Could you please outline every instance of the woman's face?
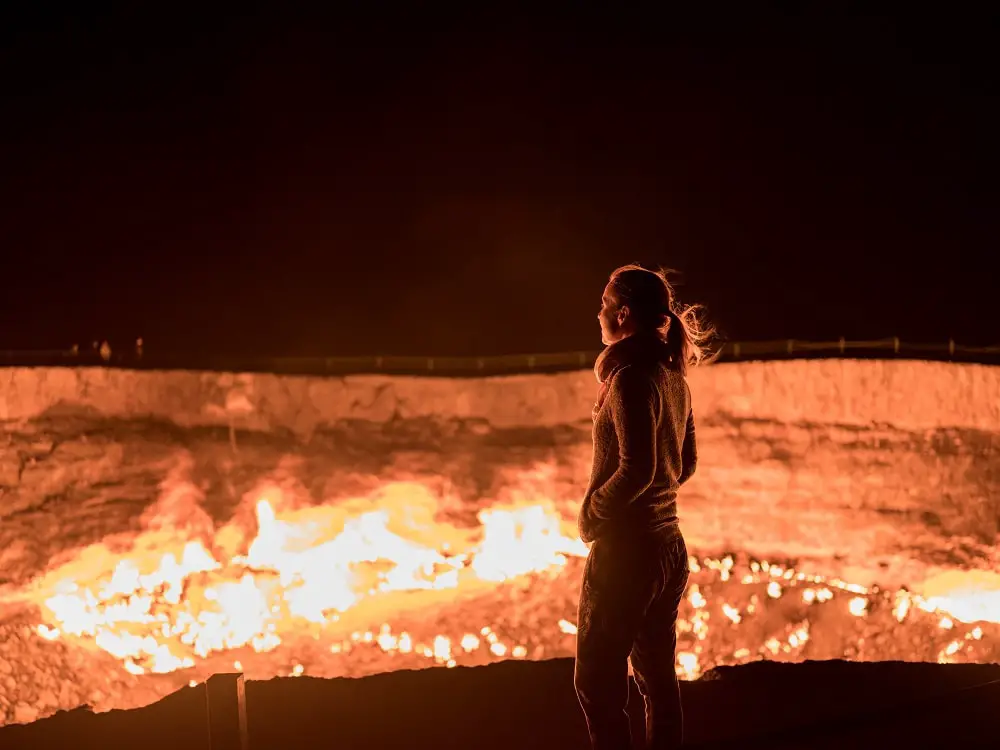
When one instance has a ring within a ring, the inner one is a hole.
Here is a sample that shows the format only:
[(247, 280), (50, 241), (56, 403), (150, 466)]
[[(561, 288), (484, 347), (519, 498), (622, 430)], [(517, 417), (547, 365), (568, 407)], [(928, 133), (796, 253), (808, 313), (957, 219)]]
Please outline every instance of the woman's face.
[(625, 337), (625, 324), (627, 320), (627, 309), (620, 306), (613, 288), (610, 283), (605, 288), (602, 298), (602, 305), (598, 317), (601, 330), (603, 345), (610, 345)]

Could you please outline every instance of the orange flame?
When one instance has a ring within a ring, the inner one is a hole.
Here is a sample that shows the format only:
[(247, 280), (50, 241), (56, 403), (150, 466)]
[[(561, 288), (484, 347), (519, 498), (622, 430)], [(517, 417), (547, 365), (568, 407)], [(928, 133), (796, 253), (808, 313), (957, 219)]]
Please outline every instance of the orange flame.
[[(195, 657), (248, 646), (261, 653), (280, 645), (283, 633), (299, 625), (335, 623), (341, 614), (362, 602), (392, 592), (461, 588), (477, 581), (496, 582), (567, 563), (567, 556), (586, 556), (587, 548), (580, 540), (563, 532), (564, 523), (549, 503), (480, 511), (481, 528), (469, 530), (435, 522), (433, 538), (443, 541), (436, 546), (418, 538), (429, 530), (413, 526), (412, 509), (428, 499), (427, 487), (400, 482), (386, 487), (380, 496), (380, 508), (348, 518), (340, 507), (320, 506), (278, 512), (285, 503), (282, 492), (273, 488), (255, 504), (257, 530), (242, 554), (226, 554), (240, 534), (231, 526), (221, 528), (207, 547), (202, 541), (186, 541), (163, 552), (164, 528), (142, 535), (132, 553), (118, 559), (101, 544), (87, 550), (80, 558), (48, 574), (39, 588), (56, 592), (43, 598), (44, 610), (54, 627), (42, 626), (38, 632), (50, 640), (65, 635), (88, 640), (119, 659), (131, 673), (166, 673), (195, 665)], [(432, 650), (444, 654), (451, 646), (441, 641)], [(176, 504), (176, 492), (167, 495)]]
[[(295, 634), (333, 625), (352, 612), (372, 615), (367, 606), (395, 609), (394, 593), (437, 591), (450, 598), (528, 574), (561, 569), (571, 557), (586, 557), (587, 548), (541, 490), (515, 492), (504, 503), (480, 511), (476, 528), (459, 527), (438, 518), (451, 504), (418, 482), (385, 484), (372, 496), (329, 505), (296, 507), (297, 488), (268, 483), (251, 494), (231, 522), (217, 529), (203, 507), (201, 493), (183, 478), (187, 467), (179, 466), (166, 481), (162, 497), (143, 517), (144, 532), (125, 540), (107, 539), (36, 580), (31, 598), (41, 605), (44, 622), (36, 631), (49, 641), (66, 637), (112, 654), (132, 674), (167, 673), (191, 667), (212, 654), (247, 648), (260, 653), (271, 651)], [(982, 571), (952, 571), (933, 578), (911, 591), (897, 591), (891, 601), (893, 616), (902, 624), (914, 609), (937, 613), (942, 631), (952, 629), (953, 620), (963, 623), (1000, 623), (1000, 575)], [(743, 584), (763, 586), (760, 596), (779, 601), (801, 583), (798, 595), (806, 605), (829, 603), (837, 589), (849, 597), (843, 610), (860, 619), (868, 616), (873, 591), (856, 584), (807, 574), (765, 561), (751, 561), (745, 573), (736, 569), (731, 555), (720, 559), (690, 559), (693, 574), (705, 566), (725, 582), (733, 576)], [(424, 643), (413, 642), (408, 632), (393, 633), (386, 623), (380, 631), (351, 634), (386, 650), (418, 653), (452, 667), (461, 653), (484, 647), (495, 657), (526, 657), (524, 645), (503, 643), (488, 627), (452, 640), (443, 633)], [(692, 680), (716, 662), (702, 647), (711, 628), (708, 601), (694, 581), (686, 594), (692, 615), (677, 625), (692, 644), (677, 653), (677, 674)], [(763, 640), (758, 653), (766, 657), (797, 652), (810, 638), (808, 621), (794, 627), (785, 638)], [(756, 594), (741, 606), (722, 601), (716, 627), (739, 626), (759, 606)], [(939, 660), (952, 660), (962, 645), (957, 640), (942, 650)], [(518, 485), (523, 489), (546, 478), (529, 472)], [(576, 635), (575, 624), (561, 619), (557, 627), (565, 634)], [(752, 651), (742, 647), (732, 654), (737, 661), (752, 657)], [(982, 638), (977, 627), (964, 640)]]

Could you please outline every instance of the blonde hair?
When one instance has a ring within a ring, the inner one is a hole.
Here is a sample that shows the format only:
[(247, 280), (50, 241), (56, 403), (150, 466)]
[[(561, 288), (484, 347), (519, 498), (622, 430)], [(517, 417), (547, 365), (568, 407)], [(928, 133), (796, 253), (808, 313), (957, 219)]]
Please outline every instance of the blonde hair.
[(639, 331), (656, 331), (666, 344), (670, 353), (670, 363), (684, 375), (690, 366), (711, 362), (717, 357), (717, 352), (711, 351), (710, 344), (714, 338), (715, 329), (704, 321), (704, 308), (699, 305), (682, 305), (676, 299), (674, 289), (668, 278), (670, 270), (662, 268), (657, 271), (647, 269), (637, 264), (629, 264), (615, 269), (610, 276), (610, 283), (620, 306), (627, 306)]

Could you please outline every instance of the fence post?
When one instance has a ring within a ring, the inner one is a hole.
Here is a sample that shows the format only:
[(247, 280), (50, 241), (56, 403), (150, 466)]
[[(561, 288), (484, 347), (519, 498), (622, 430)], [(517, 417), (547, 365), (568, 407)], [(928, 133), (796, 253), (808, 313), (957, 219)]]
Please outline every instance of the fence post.
[(898, 355), (900, 348), (900, 341), (898, 337), (894, 336), (893, 338), (894, 350), (894, 354)]
[(949, 354), (952, 358), (953, 357), (955, 352), (955, 343), (954, 339), (950, 338), (949, 341)]
[(205, 682), (210, 750), (249, 750), (244, 678), (242, 673), (214, 674)]
[(736, 341), (733, 345), (733, 353), (734, 359), (739, 359), (740, 355), (740, 343)]
[(845, 336), (844, 338), (843, 336), (839, 338), (839, 351), (841, 355), (843, 355), (845, 351)]
[(788, 339), (787, 342), (787, 352), (788, 354), (792, 354), (793, 350), (794, 342), (792, 339)]

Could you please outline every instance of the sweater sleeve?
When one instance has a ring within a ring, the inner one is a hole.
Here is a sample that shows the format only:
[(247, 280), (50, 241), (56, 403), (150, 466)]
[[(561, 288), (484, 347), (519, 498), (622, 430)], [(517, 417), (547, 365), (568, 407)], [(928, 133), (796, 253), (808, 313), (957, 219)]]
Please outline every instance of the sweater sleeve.
[(684, 484), (695, 473), (697, 466), (697, 448), (693, 410), (689, 410), (684, 439), (682, 446), (682, 465), (681, 474), (678, 480), (678, 484)]
[(625, 367), (615, 375), (608, 390), (607, 396), (618, 444), (619, 457), (617, 469), (606, 482), (592, 493), (590, 501), (592, 515), (599, 520), (611, 517), (612, 505), (623, 506), (632, 503), (653, 483), (656, 467), (656, 401), (658, 394), (651, 377), (630, 367)]

